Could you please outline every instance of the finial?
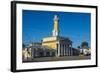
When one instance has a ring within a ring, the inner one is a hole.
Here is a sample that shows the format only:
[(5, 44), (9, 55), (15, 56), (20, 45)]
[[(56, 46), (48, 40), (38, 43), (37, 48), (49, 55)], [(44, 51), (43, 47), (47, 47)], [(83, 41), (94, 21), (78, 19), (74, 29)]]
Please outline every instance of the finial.
[(58, 16), (56, 15), (54, 15), (54, 20), (58, 20)]

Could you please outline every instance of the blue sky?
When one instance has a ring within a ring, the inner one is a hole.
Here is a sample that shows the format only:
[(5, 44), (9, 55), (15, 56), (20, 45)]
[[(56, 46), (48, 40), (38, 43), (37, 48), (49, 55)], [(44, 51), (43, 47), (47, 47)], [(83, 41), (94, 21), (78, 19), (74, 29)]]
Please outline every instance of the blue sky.
[(90, 45), (91, 31), (91, 14), (89, 13), (83, 13), (67, 12), (60, 12), (44, 11), (39, 11), (27, 10), (23, 10), (22, 21), (22, 30), (23, 34), (22, 32), (23, 43), (27, 44), (31, 42), (39, 42), (43, 39), (42, 38), (50, 36), (52, 36), (52, 32), (54, 24), (53, 20), (54, 16), (54, 15), (58, 15), (59, 19), (59, 23), (60, 33), (61, 36), (68, 37), (73, 41), (73, 47), (76, 47), (80, 45), (82, 41), (87, 41)]

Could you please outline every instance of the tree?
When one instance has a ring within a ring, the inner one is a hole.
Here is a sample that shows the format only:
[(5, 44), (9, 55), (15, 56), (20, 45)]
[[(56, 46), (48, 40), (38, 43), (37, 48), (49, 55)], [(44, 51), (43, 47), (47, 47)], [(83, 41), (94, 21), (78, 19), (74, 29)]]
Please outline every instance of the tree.
[(80, 49), (80, 46), (77, 46), (78, 49)]
[(25, 44), (23, 42), (22, 47), (25, 48)]
[(85, 41), (81, 43), (81, 48), (88, 48), (88, 42)]

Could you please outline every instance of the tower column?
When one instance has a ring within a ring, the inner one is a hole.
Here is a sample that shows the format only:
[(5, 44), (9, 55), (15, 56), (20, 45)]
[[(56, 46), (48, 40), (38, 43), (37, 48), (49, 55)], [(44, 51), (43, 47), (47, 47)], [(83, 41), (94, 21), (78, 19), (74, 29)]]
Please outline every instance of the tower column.
[(52, 34), (54, 36), (59, 36), (59, 20), (57, 15), (55, 15), (54, 18), (54, 28)]

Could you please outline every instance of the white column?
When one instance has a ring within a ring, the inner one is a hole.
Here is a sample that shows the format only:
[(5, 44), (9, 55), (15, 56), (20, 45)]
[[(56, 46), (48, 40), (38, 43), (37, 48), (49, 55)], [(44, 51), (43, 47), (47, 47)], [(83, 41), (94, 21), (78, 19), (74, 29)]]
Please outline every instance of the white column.
[(62, 45), (60, 43), (60, 56), (62, 56)]
[(62, 56), (62, 45), (60, 43), (60, 56)]
[(68, 56), (70, 56), (70, 48), (68, 44)]
[(62, 49), (61, 47), (62, 51), (62, 57), (64, 54), (64, 48), (62, 43)]
[(72, 44), (71, 46), (71, 57), (73, 55)]
[(60, 56), (60, 43), (58, 43), (58, 54), (56, 55)]
[(61, 51), (60, 55), (62, 56), (63, 54), (62, 50), (63, 52), (62, 44), (60, 44), (60, 50), (61, 48), (60, 52)]
[(55, 45), (57, 45), (57, 49), (55, 53), (55, 56), (58, 56), (58, 43)]
[(63, 45), (63, 56), (65, 56), (65, 45)]
[(71, 46), (70, 48), (70, 53), (69, 51), (71, 57)]
[(71, 54), (71, 48), (69, 44), (69, 57)]
[(63, 44), (63, 57), (65, 54), (65, 49)]
[(65, 57), (66, 55), (66, 44), (65, 46)]
[(66, 57), (67, 55), (67, 45), (65, 46), (66, 50)]
[(70, 46), (70, 56), (72, 56), (72, 48), (70, 44), (69, 48)]
[(64, 52), (65, 54), (64, 55), (66, 56), (66, 45), (64, 45)]
[(64, 56), (64, 45), (62, 43), (62, 56)]
[(34, 48), (31, 48), (31, 50), (32, 60), (34, 57)]
[(70, 50), (69, 54), (70, 52), (70, 57), (71, 55), (71, 48), (69, 44)]
[(65, 57), (66, 55), (66, 43), (65, 45)]
[(68, 46), (66, 44), (66, 54), (68, 57)]

